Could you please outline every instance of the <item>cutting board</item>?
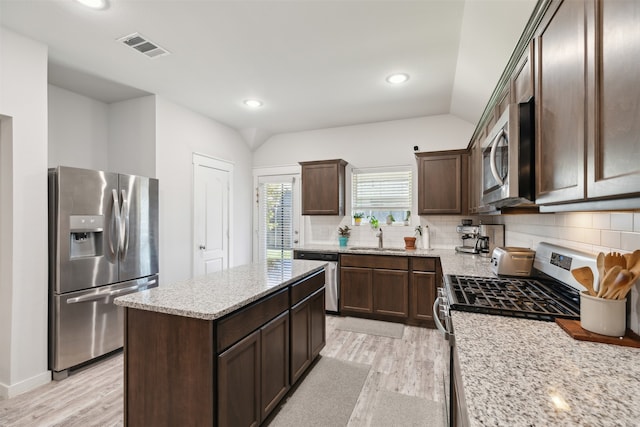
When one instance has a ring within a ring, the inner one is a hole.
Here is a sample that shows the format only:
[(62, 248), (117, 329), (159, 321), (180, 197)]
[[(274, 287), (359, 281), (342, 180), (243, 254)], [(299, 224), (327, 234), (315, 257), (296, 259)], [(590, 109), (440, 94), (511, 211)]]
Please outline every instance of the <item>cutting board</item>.
[(556, 318), (556, 323), (574, 339), (584, 341), (605, 343), (610, 344), (631, 347), (640, 348), (640, 336), (629, 329), (627, 329), (625, 336), (620, 338), (597, 334), (586, 330), (581, 327), (579, 320), (564, 319)]

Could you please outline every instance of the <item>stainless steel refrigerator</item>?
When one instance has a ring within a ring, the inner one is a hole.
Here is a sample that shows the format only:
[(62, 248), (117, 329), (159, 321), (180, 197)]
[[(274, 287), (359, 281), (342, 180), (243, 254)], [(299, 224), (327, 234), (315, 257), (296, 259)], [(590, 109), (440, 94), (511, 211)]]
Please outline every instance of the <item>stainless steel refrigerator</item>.
[(124, 309), (113, 304), (113, 299), (126, 294), (158, 286), (158, 179), (60, 166), (49, 171), (49, 366), (55, 380), (66, 378), (68, 370), (123, 347)]

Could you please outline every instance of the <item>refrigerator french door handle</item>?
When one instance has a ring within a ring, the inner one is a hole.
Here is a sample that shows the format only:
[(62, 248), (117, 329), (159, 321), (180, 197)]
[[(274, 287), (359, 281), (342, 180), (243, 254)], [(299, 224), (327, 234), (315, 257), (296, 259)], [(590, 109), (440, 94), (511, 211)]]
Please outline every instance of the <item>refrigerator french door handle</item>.
[(136, 285), (129, 287), (116, 290), (110, 292), (108, 296), (115, 297), (120, 296), (140, 291), (145, 290), (156, 283), (156, 280), (152, 280), (143, 284)]
[[(108, 237), (109, 247), (111, 255), (115, 257), (119, 248), (120, 232), (121, 225), (120, 214), (120, 205), (117, 192), (115, 189), (112, 189), (112, 203), (113, 217), (110, 226), (109, 235)], [(114, 247), (114, 239), (118, 245), (117, 247)], [(115, 230), (115, 236), (113, 235)]]
[(497, 150), (498, 144), (501, 138), (507, 138), (506, 132), (503, 128), (495, 138), (492, 144), (490, 156), (490, 162), (491, 172), (494, 178), (500, 187), (504, 185), (504, 181), (500, 176), (497, 170), (496, 159)]
[(80, 297), (76, 297), (67, 299), (66, 303), (69, 304), (88, 302), (100, 300), (105, 300), (110, 297), (110, 293), (108, 292), (103, 292), (101, 293), (88, 295)]
[(127, 194), (125, 190), (121, 190), (122, 200), (121, 226), (122, 232), (120, 250), (121, 259), (124, 259), (127, 255), (129, 243), (129, 219), (130, 205), (127, 198)]

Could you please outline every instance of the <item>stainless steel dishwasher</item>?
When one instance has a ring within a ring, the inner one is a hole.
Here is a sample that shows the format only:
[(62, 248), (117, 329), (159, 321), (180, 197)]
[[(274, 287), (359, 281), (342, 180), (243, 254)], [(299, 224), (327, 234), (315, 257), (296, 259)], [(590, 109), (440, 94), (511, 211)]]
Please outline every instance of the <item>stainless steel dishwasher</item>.
[(340, 293), (339, 280), (339, 275), (338, 252), (327, 252), (307, 250), (294, 250), (294, 259), (316, 260), (328, 262), (325, 268), (325, 309), (327, 313), (338, 314), (339, 312), (339, 297)]

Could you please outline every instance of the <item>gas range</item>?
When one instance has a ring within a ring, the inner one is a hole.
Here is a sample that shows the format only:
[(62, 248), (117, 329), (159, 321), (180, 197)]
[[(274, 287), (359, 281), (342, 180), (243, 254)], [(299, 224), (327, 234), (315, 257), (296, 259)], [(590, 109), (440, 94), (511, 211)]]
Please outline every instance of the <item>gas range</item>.
[(444, 304), (448, 309), (539, 320), (553, 321), (557, 318), (580, 319), (580, 301), (579, 294), (584, 288), (573, 277), (569, 271), (587, 265), (597, 272), (595, 255), (584, 252), (547, 243), (540, 243), (536, 251), (533, 277), (528, 278), (504, 277), (480, 277), (456, 275), (445, 275), (445, 289), (442, 295)]
[(512, 278), (489, 278), (468, 276), (448, 275), (447, 280), (449, 288), (449, 308), (454, 310), (467, 311), (506, 316), (552, 321), (557, 317), (573, 319), (579, 319), (580, 304), (578, 291), (570, 287), (547, 280)]

